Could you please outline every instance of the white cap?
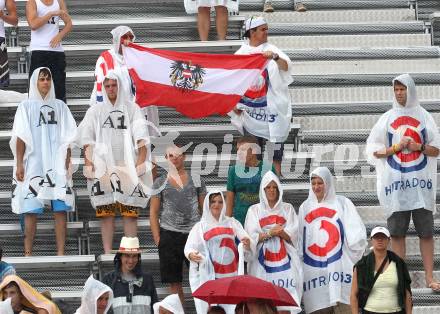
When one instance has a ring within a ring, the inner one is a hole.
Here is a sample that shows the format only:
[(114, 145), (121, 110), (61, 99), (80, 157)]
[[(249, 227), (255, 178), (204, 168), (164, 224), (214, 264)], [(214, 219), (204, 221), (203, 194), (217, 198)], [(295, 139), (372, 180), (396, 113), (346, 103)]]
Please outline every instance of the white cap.
[(389, 238), (390, 238), (390, 233), (388, 229), (384, 227), (380, 226), (378, 226), (374, 228), (373, 229), (371, 232), (370, 238), (371, 238), (375, 235), (379, 233), (381, 233), (385, 235)]
[(252, 16), (245, 21), (245, 37), (248, 37), (248, 31), (255, 28), (268, 23), (266, 21), (263, 16)]
[(161, 307), (175, 314), (184, 314), (184, 311), (179, 297), (178, 294), (172, 294), (163, 299), (161, 302), (158, 302), (153, 305), (154, 314), (158, 314), (159, 312), (159, 307)]

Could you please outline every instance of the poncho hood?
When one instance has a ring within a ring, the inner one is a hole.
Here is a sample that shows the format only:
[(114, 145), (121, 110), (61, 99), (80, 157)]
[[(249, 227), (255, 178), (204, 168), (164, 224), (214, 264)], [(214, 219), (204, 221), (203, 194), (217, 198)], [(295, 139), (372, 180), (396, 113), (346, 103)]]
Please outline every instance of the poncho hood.
[(30, 100), (34, 100), (46, 102), (52, 101), (56, 99), (55, 94), (55, 90), (53, 81), (52, 77), (50, 81), (51, 82), (51, 86), (49, 91), (44, 99), (43, 98), (40, 93), (37, 85), (40, 72), (43, 68), (47, 70), (52, 74), (49, 68), (44, 67), (40, 67), (36, 69), (35, 69), (31, 76), (29, 83), (29, 90), (28, 99)]
[(81, 300), (81, 307), (77, 310), (75, 314), (97, 314), (97, 301), (104, 293), (109, 292), (109, 297), (107, 306), (103, 314), (107, 313), (111, 306), (113, 298), (113, 292), (110, 287), (97, 280), (93, 278), (92, 274), (87, 280), (85, 284)]
[(412, 77), (408, 74), (402, 74), (393, 79), (393, 88), (395, 84), (394, 83), (399, 82), (405, 86), (406, 86), (407, 90), (407, 98), (406, 105), (404, 106), (400, 105), (395, 96), (395, 94), (393, 98), (393, 108), (398, 109), (411, 109), (420, 106), (420, 104), (417, 95), (416, 86), (414, 81)]
[[(201, 221), (205, 224), (209, 225), (219, 223), (217, 222), (222, 222), (226, 217), (226, 203), (223, 194), (220, 190), (215, 190), (208, 192), (204, 200), (202, 216)], [(220, 194), (220, 197), (221, 195), (223, 201), (223, 205), (220, 216), (218, 221), (213, 215), (210, 209), (210, 200), (209, 202), (210, 195), (214, 195), (212, 194)]]
[(121, 44), (121, 37), (125, 34), (129, 32), (134, 36), (133, 39), (133, 43), (136, 39), (134, 33), (130, 27), (126, 26), (118, 26), (111, 31), (111, 33), (113, 37), (113, 45), (112, 49), (115, 55), (120, 57), (123, 58), (122, 54), (119, 53), (119, 49)]
[[(281, 184), (278, 177), (271, 171), (268, 171), (263, 177), (260, 186), (259, 196), (261, 209), (262, 208), (263, 208), (267, 210), (273, 209), (277, 209), (280, 204), (282, 203), (283, 191)], [(278, 199), (274, 207), (272, 209), (269, 205), (266, 195), (265, 190), (264, 190), (273, 180), (277, 185), (279, 194)]]
[(324, 183), (324, 188), (325, 190), (323, 199), (319, 202), (313, 190), (311, 184), (310, 186), (308, 200), (314, 203), (333, 202), (336, 198), (336, 193), (335, 189), (334, 178), (330, 171), (327, 167), (319, 167), (311, 172), (310, 177), (310, 185), (313, 177), (318, 177), (322, 179)]

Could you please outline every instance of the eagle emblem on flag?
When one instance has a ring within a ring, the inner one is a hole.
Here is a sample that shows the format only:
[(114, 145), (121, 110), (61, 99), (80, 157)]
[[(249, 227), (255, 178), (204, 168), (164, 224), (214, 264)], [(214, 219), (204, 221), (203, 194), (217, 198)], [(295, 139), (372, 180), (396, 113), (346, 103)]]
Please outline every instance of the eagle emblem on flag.
[(171, 72), (169, 76), (172, 84), (175, 87), (182, 89), (182, 91), (196, 90), (203, 82), (203, 76), (207, 73), (201, 66), (197, 64), (193, 65), (191, 61), (186, 62), (184, 61), (174, 61), (171, 65)]

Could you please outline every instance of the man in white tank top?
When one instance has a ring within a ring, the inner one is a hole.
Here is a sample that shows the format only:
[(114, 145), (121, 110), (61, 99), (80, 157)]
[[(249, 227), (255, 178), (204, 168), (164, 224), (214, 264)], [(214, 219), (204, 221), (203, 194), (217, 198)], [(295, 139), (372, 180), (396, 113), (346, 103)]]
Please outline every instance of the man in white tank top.
[[(30, 45), (31, 57), (30, 72), (30, 76), (37, 67), (47, 67), (51, 70), (55, 87), (56, 98), (66, 102), (65, 82), (66, 78), (65, 68), (66, 66), (64, 50), (61, 44), (62, 39), (72, 30), (72, 22), (67, 10), (64, 0), (28, 0), (26, 7), (26, 15), (28, 23), (31, 29), (31, 40)], [(59, 28), (59, 22), (61, 18), (66, 26), (60, 31)]]
[[(7, 51), (6, 46), (5, 31), (4, 22), (16, 26), (18, 22), (15, 1), (13, 0), (0, 0), (0, 88), (9, 86), (9, 71)], [(6, 7), (6, 9), (8, 14), (4, 11)]]

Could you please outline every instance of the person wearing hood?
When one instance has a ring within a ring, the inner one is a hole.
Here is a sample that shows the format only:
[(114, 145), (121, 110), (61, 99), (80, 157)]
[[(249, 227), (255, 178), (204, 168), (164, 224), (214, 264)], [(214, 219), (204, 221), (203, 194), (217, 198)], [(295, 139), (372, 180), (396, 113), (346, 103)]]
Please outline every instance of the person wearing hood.
[(147, 190), (152, 183), (151, 173), (147, 159), (147, 150), (146, 146), (149, 142), (149, 136), (145, 120), (139, 107), (129, 99), (120, 83), (124, 81), (116, 71), (110, 71), (106, 74), (103, 84), (103, 104), (91, 106), (79, 126), (79, 134), (77, 143), (80, 147), (84, 147), (84, 174), (87, 179), (91, 202), (96, 211), (96, 216), (101, 219), (101, 231), (104, 250), (106, 254), (111, 252), (113, 240), (115, 214), (119, 211), (123, 218), (125, 236), (133, 237), (137, 235), (137, 219), (141, 208), (145, 208), (148, 201)]
[(112, 304), (113, 298), (113, 292), (110, 287), (97, 280), (91, 275), (85, 283), (83, 293), (81, 299), (81, 305), (74, 314), (106, 314), (109, 310)]
[(9, 299), (11, 300), (11, 306), (14, 314), (61, 314), (61, 313), (56, 304), (51, 301), (37, 291), (25, 281), (19, 277), (14, 275), (8, 275), (0, 284), (0, 300), (3, 301)]
[[(200, 221), (192, 229), (189, 234), (184, 251), (186, 257), (190, 262), (190, 268), (189, 272), (190, 282), (192, 293), (206, 281), (220, 278), (229, 277), (244, 273), (244, 260), (249, 260), (255, 248), (249, 236), (240, 223), (234, 218), (226, 216), (226, 205), (225, 200), (221, 191), (211, 191), (206, 196), (204, 201), (202, 217)], [(208, 303), (195, 298), (196, 309), (198, 314), (205, 314), (209, 307)], [(226, 313), (234, 313), (235, 306), (225, 306)], [(243, 243), (243, 254), (239, 254), (237, 243)]]
[(267, 67), (240, 100), (235, 109), (228, 114), (231, 116), (231, 123), (236, 126), (242, 134), (251, 134), (257, 137), (261, 148), (265, 146), (267, 151), (273, 150), (273, 163), (279, 176), (281, 173), (281, 162), (284, 148), (284, 144), (290, 132), (291, 126), (292, 112), (289, 86), (293, 81), (292, 77), (293, 65), (289, 57), (278, 48), (268, 42), (268, 25), (266, 21), (263, 17), (252, 16), (245, 21), (245, 37), (248, 38), (248, 42), (244, 43), (235, 54), (242, 55), (261, 54), (268, 60)]
[(298, 246), (304, 274), (303, 293), (303, 300), (306, 313), (317, 313), (321, 314), (342, 313), (351, 314), (350, 299), (353, 266), (362, 256), (367, 246), (366, 229), (352, 202), (344, 196), (336, 195), (334, 180), (328, 168), (324, 167), (319, 167), (311, 172), (309, 195), (299, 208), (299, 231)]
[(115, 255), (114, 260), (115, 270), (105, 275), (102, 282), (111, 288), (113, 292), (113, 296), (112, 309), (109, 313), (116, 314), (150, 314), (154, 313), (153, 306), (158, 301), (158, 297), (152, 275), (142, 271), (141, 258), (141, 250), (139, 244), (139, 239), (136, 237), (123, 237), (120, 242), (120, 246)]
[(260, 202), (250, 207), (247, 214), (245, 222), (245, 230), (249, 233), (252, 242), (257, 243), (255, 254), (248, 264), (248, 274), (268, 281), (286, 289), (292, 296), (298, 306), (296, 307), (279, 307), (279, 311), (290, 313), (297, 313), (301, 312), (300, 305), (303, 285), (301, 264), (299, 260), (297, 249), (298, 227), (298, 218), (292, 205), (282, 201), (283, 193), (283, 189), (278, 178), (273, 172), (269, 171), (263, 177), (261, 182), (259, 196)]
[[(92, 105), (96, 103), (100, 104), (104, 101), (103, 96), (103, 82), (108, 72), (112, 70), (118, 72), (121, 78), (120, 84), (125, 94), (133, 101), (135, 101), (135, 89), (123, 56), (123, 46), (126, 46), (130, 43), (134, 42), (136, 38), (131, 28), (127, 26), (118, 26), (111, 31), (112, 38), (112, 48), (101, 53), (97, 60), (95, 68), (95, 82), (93, 91), (91, 96), (90, 103)], [(153, 106), (143, 107), (142, 110), (148, 122), (148, 129), (150, 136), (160, 136), (159, 128), (159, 116), (157, 107)]]
[(55, 219), (55, 231), (57, 247), (57, 255), (64, 255), (64, 250), (66, 234), (66, 212), (74, 211), (74, 197), (72, 191), (72, 177), (69, 171), (71, 150), (70, 145), (75, 140), (77, 125), (67, 105), (62, 101), (55, 98), (55, 93), (51, 70), (47, 68), (38, 68), (32, 74), (30, 81), (29, 98), (19, 104), (15, 116), (10, 143), (10, 147), (14, 156), (13, 185), (11, 204), (13, 212), (17, 214), (24, 214), (24, 242), (25, 256), (31, 256), (36, 229), (37, 215), (43, 213), (44, 204), (50, 201)]
[(420, 248), (425, 274), (426, 285), (436, 291), (440, 291), (440, 283), (435, 281), (433, 277), (433, 260), (434, 250), (433, 227), (433, 215), (436, 209), (437, 173), (437, 159), (440, 147), (440, 135), (436, 124), (431, 114), (421, 107), (417, 96), (415, 83), (409, 74), (402, 74), (393, 80), (394, 99), (392, 108), (382, 115), (372, 129), (367, 140), (366, 153), (368, 162), (376, 167), (377, 183), (377, 191), (379, 202), (386, 212), (388, 228), (391, 234), (391, 247), (394, 252), (404, 259), (406, 254), (405, 239), (411, 216), (420, 242)]
[(178, 294), (171, 294), (163, 299), (162, 301), (155, 303), (153, 307), (154, 309), (154, 314), (184, 314), (183, 306), (182, 305)]
[[(64, 0), (29, 0), (26, 4), (26, 16), (28, 24), (31, 29), (31, 39), (29, 48), (31, 52), (29, 78), (35, 70), (40, 67), (48, 67), (52, 73), (56, 98), (66, 102), (66, 62), (64, 50), (61, 43), (63, 39), (72, 29), (72, 20), (68, 13), (67, 7)], [(59, 23), (61, 19), (64, 23), (64, 26), (60, 32), (59, 28)]]

